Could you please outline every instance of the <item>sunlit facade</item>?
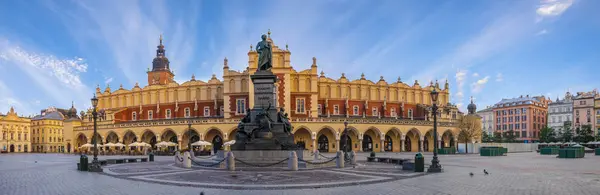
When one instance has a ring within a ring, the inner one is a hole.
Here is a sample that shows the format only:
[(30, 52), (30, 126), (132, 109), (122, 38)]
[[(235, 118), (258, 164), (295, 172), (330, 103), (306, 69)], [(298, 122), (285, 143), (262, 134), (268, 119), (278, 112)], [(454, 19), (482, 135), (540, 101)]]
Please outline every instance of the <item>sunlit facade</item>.
[[(457, 125), (463, 114), (454, 105), (450, 104), (449, 86), (447, 82), (440, 85), (437, 81), (422, 85), (417, 81), (406, 83), (399, 79), (389, 83), (382, 77), (377, 81), (367, 80), (364, 75), (357, 79), (349, 79), (342, 72), (337, 78), (318, 71), (318, 60), (314, 57), (308, 69), (300, 70), (292, 69), (291, 52), (286, 48), (278, 48), (269, 35), (268, 40), (273, 44), (273, 66), (272, 71), (278, 78), (276, 85), (278, 105), (285, 109), (290, 116), (296, 143), (308, 150), (319, 150), (323, 152), (334, 152), (339, 150), (339, 141), (344, 129), (343, 121), (348, 121), (349, 137), (354, 151), (432, 151), (434, 142), (432, 118), (429, 109), (431, 105), (430, 92), (433, 88), (440, 92), (438, 103), (442, 110), (438, 118), (439, 144), (448, 147), (456, 145)], [(251, 47), (247, 54), (249, 67), (245, 70), (239, 71), (230, 69), (226, 57), (223, 62), (223, 76), (218, 78), (214, 75), (210, 80), (204, 81), (196, 80), (193, 74), (190, 80), (180, 84), (174, 81), (166, 51), (161, 38), (152, 67), (148, 72), (148, 85), (142, 87), (137, 83), (133, 88), (127, 89), (122, 86), (115, 90), (106, 85), (104, 91), (97, 86), (96, 95), (99, 100), (98, 110), (100, 117), (98, 124), (98, 133), (102, 143), (110, 142), (128, 144), (142, 141), (153, 145), (162, 141), (176, 142), (181, 148), (185, 148), (191, 135), (191, 141), (202, 140), (211, 142), (218, 147), (224, 142), (235, 139), (237, 125), (248, 109), (253, 107), (253, 85), (249, 77), (256, 71), (258, 53)], [(69, 143), (75, 148), (91, 141), (93, 131), (90, 109), (82, 117), (82, 126), (73, 126), (71, 131), (73, 136)], [(187, 131), (190, 120), (192, 124), (192, 132)]]

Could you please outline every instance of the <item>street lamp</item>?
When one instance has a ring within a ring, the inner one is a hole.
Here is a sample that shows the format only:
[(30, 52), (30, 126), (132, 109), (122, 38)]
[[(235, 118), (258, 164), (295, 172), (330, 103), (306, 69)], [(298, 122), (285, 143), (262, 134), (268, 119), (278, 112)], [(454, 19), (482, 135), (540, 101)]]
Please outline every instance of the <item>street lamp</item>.
[(100, 165), (97, 157), (98, 153), (97, 142), (97, 115), (98, 113), (96, 112), (98, 101), (95, 94), (94, 96), (91, 100), (91, 101), (93, 108), (92, 112), (93, 122), (93, 130), (94, 130), (92, 138), (94, 150), (93, 153), (93, 160), (89, 170), (91, 172), (103, 172), (103, 171)]
[(439, 93), (434, 89), (430, 92), (432, 103), (432, 110), (434, 122), (433, 121), (434, 139), (434, 155), (429, 168), (428, 167), (428, 172), (442, 172), (442, 167), (439, 163), (438, 157), (437, 154), (438, 146), (438, 142), (437, 137), (438, 139), (437, 126), (437, 109), (438, 111), (437, 102)]
[(191, 131), (192, 133), (191, 128), (192, 122), (190, 119), (188, 122), (188, 149), (191, 153), (192, 151), (192, 142), (191, 144), (192, 139), (192, 135)]

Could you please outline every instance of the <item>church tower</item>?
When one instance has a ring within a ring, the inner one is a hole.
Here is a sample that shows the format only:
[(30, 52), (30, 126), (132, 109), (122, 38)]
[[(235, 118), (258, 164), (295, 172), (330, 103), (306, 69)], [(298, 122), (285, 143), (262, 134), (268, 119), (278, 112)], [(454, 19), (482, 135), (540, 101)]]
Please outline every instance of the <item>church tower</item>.
[(173, 81), (174, 75), (171, 71), (169, 67), (169, 61), (165, 54), (165, 50), (164, 48), (162, 35), (161, 34), (159, 44), (156, 51), (156, 56), (153, 60), (152, 65), (152, 70), (147, 72), (148, 76), (148, 85), (162, 85), (167, 84)]

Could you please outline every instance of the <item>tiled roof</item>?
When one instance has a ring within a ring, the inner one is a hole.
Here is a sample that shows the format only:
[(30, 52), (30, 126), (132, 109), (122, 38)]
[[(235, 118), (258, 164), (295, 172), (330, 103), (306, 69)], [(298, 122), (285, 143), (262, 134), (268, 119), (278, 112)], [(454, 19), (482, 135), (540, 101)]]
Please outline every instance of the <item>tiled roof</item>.
[(55, 120), (64, 120), (65, 117), (64, 116), (61, 112), (57, 111), (53, 112), (46, 113), (45, 115), (39, 115), (35, 116), (32, 120), (42, 120), (46, 119)]

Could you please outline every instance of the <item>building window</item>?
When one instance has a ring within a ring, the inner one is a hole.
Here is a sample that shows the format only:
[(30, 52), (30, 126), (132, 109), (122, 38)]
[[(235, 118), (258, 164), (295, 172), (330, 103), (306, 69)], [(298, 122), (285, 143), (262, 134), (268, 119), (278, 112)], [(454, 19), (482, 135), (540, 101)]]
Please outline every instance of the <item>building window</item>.
[(580, 105), (586, 105), (586, 102), (584, 101), (580, 101)]
[(408, 111), (408, 118), (413, 119), (413, 111), (414, 110), (410, 109)]
[(296, 101), (296, 113), (300, 113), (304, 114), (305, 112), (305, 99), (303, 98), (297, 98)]
[(372, 110), (372, 116), (378, 116), (378, 108), (377, 107), (373, 107)]
[(321, 104), (318, 104), (317, 107), (318, 111), (317, 109), (318, 115), (320, 115), (322, 114), (322, 111)]
[(527, 137), (527, 132), (526, 131), (522, 131), (521, 137), (522, 136), (523, 138)]
[(222, 116), (224, 115), (224, 106), (220, 106), (220, 114), (219, 112), (220, 116)]
[(186, 107), (184, 110), (184, 116), (185, 118), (189, 118), (191, 114), (190, 112), (190, 108)]
[(353, 115), (357, 116), (358, 114), (359, 116), (359, 106), (355, 105), (353, 107)]
[(579, 118), (574, 118), (576, 119), (576, 123), (579, 123)]
[(556, 122), (556, 118), (554, 115), (551, 119), (551, 123), (555, 123)]
[(170, 109), (166, 109), (165, 114), (165, 118), (167, 119), (171, 119), (171, 110)]
[(237, 99), (236, 102), (236, 113), (237, 115), (241, 115), (246, 114), (246, 112), (245, 99)]
[(522, 129), (527, 129), (527, 127), (526, 123), (522, 123), (521, 127), (522, 125)]
[(579, 110), (574, 111), (576, 112), (576, 115), (579, 115)]
[(396, 108), (391, 108), (390, 111), (391, 117), (396, 117), (397, 115), (395, 109)]
[(204, 109), (204, 117), (209, 117), (210, 115), (210, 107), (209, 106), (205, 106)]
[(153, 120), (153, 112), (154, 111), (150, 110), (148, 112), (148, 120)]
[(591, 123), (591, 118), (588, 114), (587, 119), (587, 123)]

